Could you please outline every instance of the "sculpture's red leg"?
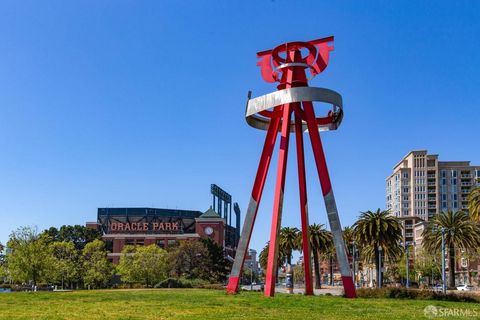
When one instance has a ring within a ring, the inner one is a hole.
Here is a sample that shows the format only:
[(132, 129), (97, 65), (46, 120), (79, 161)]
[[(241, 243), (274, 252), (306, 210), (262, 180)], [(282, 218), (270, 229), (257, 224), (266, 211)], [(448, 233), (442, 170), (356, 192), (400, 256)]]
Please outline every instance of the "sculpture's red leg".
[(342, 278), (346, 298), (356, 298), (356, 291), (354, 286), (353, 279), (346, 252), (344, 240), (335, 200), (331, 184), (323, 149), (315, 118), (313, 106), (311, 102), (303, 102), (305, 118), (311, 141), (315, 160), (321, 185), (330, 226), (332, 233)]
[(290, 129), (290, 121), (292, 110), (291, 104), (284, 104), (283, 109), (282, 124), (280, 146), (278, 162), (276, 187), (275, 188), (274, 204), (272, 218), (269, 247), (268, 260), (266, 273), (265, 296), (274, 296), (275, 292), (276, 273), (277, 269), (278, 243), (278, 236), (281, 224), (282, 209), (284, 192), (285, 178), (287, 160)]
[(313, 295), (311, 259), (311, 254), (309, 242), (310, 240), (308, 226), (309, 226), (307, 198), (306, 179), (305, 164), (304, 155), (303, 138), (302, 121), (299, 108), (300, 108), (300, 103), (295, 103), (295, 130), (297, 154), (298, 174), (299, 183), (300, 203), (301, 222), (302, 230), (302, 241), (303, 257), (305, 281), (305, 295)]
[(235, 258), (227, 288), (227, 292), (231, 294), (238, 292), (239, 281), (252, 232), (256, 217), (270, 163), (280, 123), (280, 117), (274, 117), (271, 120), (266, 137), (254, 184), (244, 222), (240, 239), (237, 248)]

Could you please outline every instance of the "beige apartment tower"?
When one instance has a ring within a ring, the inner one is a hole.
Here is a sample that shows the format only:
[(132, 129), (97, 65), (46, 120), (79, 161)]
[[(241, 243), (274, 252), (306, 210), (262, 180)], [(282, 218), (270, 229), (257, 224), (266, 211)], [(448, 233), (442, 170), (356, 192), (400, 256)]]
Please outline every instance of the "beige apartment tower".
[(415, 241), (414, 228), (416, 224), (426, 221), (439, 212), (448, 211), (468, 210), (467, 196), (471, 189), (480, 183), (480, 166), (471, 166), (469, 161), (438, 161), (438, 155), (429, 155), (425, 149), (408, 153), (393, 169), (393, 174), (386, 179), (386, 202), (387, 208), (392, 214), (404, 221), (404, 235), (405, 241)]

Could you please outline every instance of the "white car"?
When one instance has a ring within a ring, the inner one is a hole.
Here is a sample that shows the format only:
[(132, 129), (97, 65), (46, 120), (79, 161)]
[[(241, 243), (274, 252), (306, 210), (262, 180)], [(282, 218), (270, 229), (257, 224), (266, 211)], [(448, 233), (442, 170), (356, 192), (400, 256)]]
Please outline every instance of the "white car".
[(437, 291), (443, 291), (443, 286), (441, 284), (437, 284), (437, 285), (432, 286), (432, 290)]
[(460, 291), (473, 291), (474, 287), (471, 285), (465, 284), (463, 284), (456, 287), (456, 289)]

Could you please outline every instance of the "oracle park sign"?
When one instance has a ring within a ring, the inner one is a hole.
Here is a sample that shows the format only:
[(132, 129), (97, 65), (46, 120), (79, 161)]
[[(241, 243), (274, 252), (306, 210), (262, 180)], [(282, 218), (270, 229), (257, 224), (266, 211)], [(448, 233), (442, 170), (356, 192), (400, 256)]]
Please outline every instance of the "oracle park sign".
[(203, 213), (199, 211), (168, 209), (141, 208), (98, 208), (98, 223), (102, 234), (182, 234), (195, 233), (195, 218), (197, 218)]

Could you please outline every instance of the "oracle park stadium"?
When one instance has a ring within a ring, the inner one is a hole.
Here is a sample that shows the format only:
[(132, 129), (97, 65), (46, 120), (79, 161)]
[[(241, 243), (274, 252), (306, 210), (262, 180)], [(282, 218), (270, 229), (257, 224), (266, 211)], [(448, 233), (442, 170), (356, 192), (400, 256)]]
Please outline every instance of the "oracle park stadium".
[[(116, 264), (119, 262), (122, 250), (125, 245), (148, 245), (155, 244), (162, 248), (174, 245), (180, 240), (194, 240), (210, 238), (225, 249), (226, 257), (230, 259), (234, 257), (240, 234), (240, 210), (237, 203), (232, 203), (232, 196), (216, 185), (212, 183), (211, 190), (213, 198), (213, 204), (206, 212), (191, 210), (140, 207), (120, 208), (98, 208), (97, 222), (87, 222), (86, 226), (100, 231), (107, 247), (109, 260)], [(232, 208), (235, 222), (235, 227), (232, 223)]]

